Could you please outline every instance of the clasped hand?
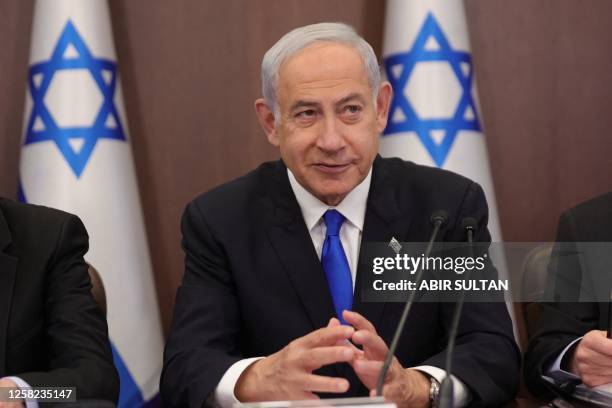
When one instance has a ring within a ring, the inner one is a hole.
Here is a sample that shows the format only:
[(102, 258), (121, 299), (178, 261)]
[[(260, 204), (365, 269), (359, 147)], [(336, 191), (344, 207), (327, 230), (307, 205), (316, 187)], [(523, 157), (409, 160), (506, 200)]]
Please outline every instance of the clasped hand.
[[(342, 316), (350, 326), (342, 326), (337, 318), (332, 318), (327, 327), (319, 329), (293, 341), (276, 353), (255, 362), (243, 372), (235, 387), (235, 395), (240, 401), (289, 400), (314, 399), (318, 398), (315, 393), (345, 393), (350, 386), (346, 379), (315, 375), (313, 371), (325, 365), (341, 362), (350, 364), (361, 381), (370, 391), (371, 397), (376, 395), (376, 383), (388, 350), (387, 346), (369, 321), (356, 312), (344, 311)], [(403, 368), (398, 360), (394, 357), (384, 382), (383, 395), (386, 399), (394, 402), (399, 406), (408, 406), (413, 407), (428, 406), (429, 381), (425, 375), (416, 370)]]
[(594, 330), (589, 332), (580, 340), (572, 353), (570, 353), (570, 371), (579, 376), (585, 385), (592, 387), (612, 383), (612, 340), (607, 338), (606, 331)]

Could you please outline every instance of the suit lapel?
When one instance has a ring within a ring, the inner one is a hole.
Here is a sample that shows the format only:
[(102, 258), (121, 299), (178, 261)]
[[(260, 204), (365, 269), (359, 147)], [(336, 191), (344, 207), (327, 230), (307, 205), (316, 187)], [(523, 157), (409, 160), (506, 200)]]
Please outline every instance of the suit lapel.
[(353, 310), (361, 314), (369, 320), (374, 326), (378, 327), (381, 320), (385, 302), (362, 302), (361, 289), (366, 274), (370, 273), (371, 266), (366, 263), (362, 255), (364, 246), (368, 243), (381, 242), (389, 242), (393, 236), (400, 241), (406, 235), (410, 222), (403, 212), (407, 209), (400, 209), (387, 165), (381, 158), (377, 157), (374, 166), (365, 219), (361, 242), (361, 248), (356, 280)]
[(0, 377), (5, 376), (6, 364), (6, 350), (8, 331), (8, 324), (13, 294), (13, 290), (17, 268), (18, 259), (4, 252), (5, 248), (11, 243), (11, 235), (0, 206)]
[(335, 315), (333, 304), (327, 281), (301, 213), (299, 206), (290, 186), (285, 166), (280, 162), (275, 171), (273, 183), (268, 190), (272, 203), (267, 230), (269, 239), (303, 306), (312, 324), (312, 330), (326, 326), (330, 318)]

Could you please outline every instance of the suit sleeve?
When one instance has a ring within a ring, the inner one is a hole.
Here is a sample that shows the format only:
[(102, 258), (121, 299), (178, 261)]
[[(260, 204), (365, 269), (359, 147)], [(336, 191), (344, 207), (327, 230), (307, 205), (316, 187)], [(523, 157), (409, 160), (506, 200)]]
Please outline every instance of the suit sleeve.
[[(512, 323), (502, 295), (493, 302), (466, 302), (463, 307), (453, 355), (453, 373), (470, 389), (472, 396), (471, 406), (500, 406), (516, 397), (519, 385), (520, 353), (514, 339)], [(475, 242), (490, 243), (490, 235), (487, 228), (488, 210), (484, 193), (478, 184), (472, 183), (467, 189), (456, 220), (457, 224), (451, 231), (452, 236), (447, 238), (448, 241), (461, 242), (466, 240), (461, 224), (463, 217), (471, 217), (477, 220), (478, 226), (474, 238)], [(441, 319), (448, 335), (456, 303), (442, 303), (441, 308)], [(426, 360), (423, 364), (445, 368), (445, 351)], [(490, 273), (496, 278), (495, 268), (490, 265)]]
[(537, 331), (529, 343), (525, 359), (525, 367), (524, 374), (527, 385), (531, 392), (540, 396), (553, 396), (551, 391), (541, 377), (545, 370), (550, 365), (569, 343), (598, 327), (598, 311), (597, 304), (592, 302), (577, 302), (583, 278), (583, 272), (575, 244), (577, 237), (575, 220), (571, 212), (563, 213), (560, 219), (556, 239), (557, 243), (564, 243), (553, 248), (549, 270), (549, 277), (548, 281), (553, 283), (549, 289), (553, 290), (554, 302), (545, 302), (541, 304), (541, 313)]
[(105, 316), (91, 294), (91, 285), (86, 264), (83, 257), (88, 248), (88, 237), (82, 222), (76, 216), (67, 216), (59, 234), (54, 254), (51, 258), (46, 276), (45, 323), (45, 332), (49, 371), (42, 372), (30, 372), (16, 374), (32, 386), (57, 386), (76, 387), (76, 395), (78, 399), (97, 399), (117, 402), (119, 390), (119, 380), (113, 362)]
[(238, 350), (238, 343), (240, 323), (239, 307), (230, 267), (230, 261), (222, 245), (217, 241), (197, 204), (193, 202), (186, 209), (182, 219), (183, 246), (185, 253), (185, 271), (183, 281), (177, 291), (175, 307), (171, 330), (164, 353), (164, 366), (161, 379), (161, 393), (165, 403), (170, 406), (180, 406), (201, 407), (212, 393), (225, 372), (231, 365), (242, 358)]

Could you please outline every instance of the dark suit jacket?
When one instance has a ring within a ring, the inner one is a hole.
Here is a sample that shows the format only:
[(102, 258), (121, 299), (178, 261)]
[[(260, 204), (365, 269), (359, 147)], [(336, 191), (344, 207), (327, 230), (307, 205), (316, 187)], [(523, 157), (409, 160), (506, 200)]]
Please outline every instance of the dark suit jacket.
[[(161, 385), (162, 398), (171, 406), (201, 407), (230, 365), (242, 358), (272, 354), (297, 338), (326, 325), (334, 310), (326, 279), (287, 176), (286, 168), (281, 161), (264, 164), (244, 177), (221, 186), (197, 198), (188, 205), (182, 220), (183, 244), (186, 254), (184, 279), (177, 292), (173, 323), (165, 351)], [(371, 241), (388, 242), (392, 236), (401, 241), (427, 241), (431, 233), (430, 212), (439, 209), (448, 209), (450, 228), (445, 229), (442, 240), (464, 241), (459, 220), (468, 215), (480, 220), (476, 240), (488, 241), (486, 202), (481, 187), (465, 178), (448, 172), (394, 159), (375, 159), (361, 243)], [(458, 337), (453, 372), (472, 390), (474, 401), (495, 406), (513, 398), (518, 386), (519, 356), (505, 304), (484, 305), (466, 304)], [(420, 303), (414, 306), (396, 355), (405, 367), (423, 364), (443, 367), (445, 339), (454, 304)], [(357, 273), (353, 308), (372, 322), (383, 339), (389, 344), (403, 307), (402, 303), (382, 303), (362, 302), (359, 295), (360, 279), (367, 272), (360, 266)], [(367, 391), (349, 366), (340, 364), (321, 368), (319, 374), (347, 377), (352, 385), (346, 396), (366, 395)]]
[[(563, 243), (554, 248), (549, 269), (551, 289), (557, 302), (542, 303), (541, 316), (536, 333), (530, 341), (525, 358), (525, 380), (530, 390), (536, 395), (551, 396), (552, 394), (541, 378), (542, 374), (570, 342), (592, 330), (605, 330), (608, 326), (608, 304), (600, 301), (607, 299), (612, 285), (612, 254), (609, 250), (609, 246), (589, 245), (588, 242), (612, 242), (612, 192), (578, 205), (561, 215), (558, 227), (556, 242)], [(582, 291), (582, 300), (592, 298), (593, 302), (578, 301)]]
[(88, 248), (88, 237), (84, 226), (76, 216), (44, 207), (21, 204), (0, 197), (0, 376), (18, 376), (33, 386), (73, 386), (77, 388), (76, 398), (102, 399), (116, 402), (119, 390), (118, 377), (113, 364), (105, 317), (90, 293), (91, 284), (83, 257)]

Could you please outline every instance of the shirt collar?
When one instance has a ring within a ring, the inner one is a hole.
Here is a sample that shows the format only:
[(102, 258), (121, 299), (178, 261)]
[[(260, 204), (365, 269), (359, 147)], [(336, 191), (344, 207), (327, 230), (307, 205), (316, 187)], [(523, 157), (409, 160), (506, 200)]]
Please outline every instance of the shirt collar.
[(364, 180), (348, 193), (346, 197), (335, 207), (331, 207), (321, 201), (305, 189), (297, 180), (291, 171), (287, 168), (288, 175), (291, 187), (295, 195), (307, 227), (309, 231), (320, 221), (323, 215), (328, 209), (333, 208), (340, 212), (347, 220), (361, 231), (363, 230), (367, 200), (371, 182), (372, 166)]

